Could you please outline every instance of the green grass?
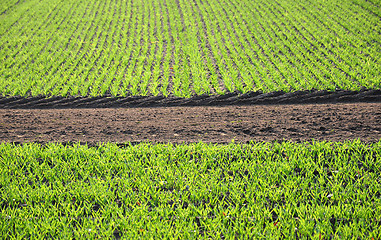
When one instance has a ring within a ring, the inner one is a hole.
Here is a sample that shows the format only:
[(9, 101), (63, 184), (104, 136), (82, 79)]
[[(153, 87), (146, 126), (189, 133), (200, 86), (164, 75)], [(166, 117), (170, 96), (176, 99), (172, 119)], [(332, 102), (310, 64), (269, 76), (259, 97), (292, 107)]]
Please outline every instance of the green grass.
[(197, 238), (260, 238), (265, 239), (283, 237), (290, 238), (341, 239), (380, 239), (381, 232), (381, 143), (365, 144), (359, 141), (341, 143), (322, 142), (302, 143), (262, 143), (215, 145), (202, 143), (185, 145), (159, 144), (154, 145), (146, 143), (121, 148), (114, 144), (103, 144), (97, 147), (90, 147), (81, 145), (67, 146), (52, 143), (44, 146), (37, 144), (15, 145), (0, 143), (0, 238), (36, 238), (53, 237), (57, 239), (68, 238), (92, 238), (119, 237), (130, 239), (155, 237), (188, 239)]
[(278, 90), (289, 91), (312, 89), (340, 89), (357, 90), (362, 87), (381, 89), (380, 70), (381, 44), (380, 33), (381, 1), (353, 0), (261, 0), (257, 1), (243, 0), (166, 0), (162, 1), (152, 0), (104, 0), (100, 1), (90, 0), (27, 0), (23, 1), (7, 0), (0, 3), (0, 95), (9, 96), (61, 95), (66, 96), (98, 96), (110, 94), (117, 96), (144, 95), (174, 95), (184, 97), (203, 94), (220, 94), (236, 91), (242, 92), (257, 91), (269, 92)]

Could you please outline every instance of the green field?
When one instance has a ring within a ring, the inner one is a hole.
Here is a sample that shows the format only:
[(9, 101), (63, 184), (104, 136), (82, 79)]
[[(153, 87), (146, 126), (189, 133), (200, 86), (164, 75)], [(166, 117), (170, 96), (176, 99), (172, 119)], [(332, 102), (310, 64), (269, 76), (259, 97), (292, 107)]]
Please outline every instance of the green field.
[[(99, 238), (148, 239), (152, 238), (211, 239), (294, 239), (381, 239), (381, 140), (377, 143), (365, 144), (360, 141), (295, 143), (285, 141), (281, 143), (219, 144), (127, 144), (123, 147), (108, 142), (91, 147), (77, 143), (73, 145), (28, 143), (20, 145), (0, 142), (0, 239), (92, 239)], [(263, 92), (309, 90), (339, 90), (381, 89), (381, 0), (94, 0), (0, 0), (0, 96), (133, 96), (172, 96), (185, 97), (256, 91)]]
[(22, 145), (0, 144), (0, 205), (1, 209), (0, 226), (1, 237), (36, 238), (52, 237), (56, 239), (71, 238), (103, 238), (107, 237), (132, 239), (141, 238), (224, 238), (231, 239), (244, 237), (250, 239), (258, 238), (265, 239), (283, 237), (291, 238), (340, 239), (379, 239), (381, 233), (381, 142), (367, 145), (357, 141), (343, 143), (317, 142), (298, 144), (289, 142), (216, 145), (200, 143), (185, 145), (159, 144), (153, 145), (145, 143), (120, 147), (114, 144), (105, 144), (95, 147), (76, 145), (72, 146), (28, 144)]
[(282, 0), (260, 0), (256, 1), (242, 0), (176, 0), (128, 0), (53, 0), (3, 0), (0, 4), (0, 94), (4, 96), (34, 96), (38, 95), (87, 96), (113, 95), (118, 96), (143, 95), (173, 95), (183, 97), (204, 94), (219, 94), (236, 91), (242, 92), (253, 91), (269, 92), (279, 90), (288, 91), (316, 89), (338, 89), (357, 90), (362, 87), (380, 89), (381, 23), (381, 2), (377, 0), (300, 0), (296, 1)]

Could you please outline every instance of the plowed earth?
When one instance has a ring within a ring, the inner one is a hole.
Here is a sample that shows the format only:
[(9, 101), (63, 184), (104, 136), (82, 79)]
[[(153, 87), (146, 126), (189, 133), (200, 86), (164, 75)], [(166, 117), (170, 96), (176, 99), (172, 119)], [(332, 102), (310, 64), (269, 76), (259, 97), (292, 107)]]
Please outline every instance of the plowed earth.
[(278, 91), (269, 93), (255, 92), (250, 92), (243, 94), (237, 92), (227, 93), (223, 95), (206, 95), (194, 96), (190, 98), (183, 98), (172, 96), (165, 97), (163, 96), (139, 96), (117, 97), (110, 96), (88, 97), (68, 97), (56, 96), (48, 98), (44, 96), (30, 97), (15, 96), (13, 97), (4, 97), (0, 96), (0, 109), (26, 109), (37, 108), (41, 109), (52, 108), (113, 108), (136, 107), (152, 107), (185, 106), (216, 106), (239, 105), (268, 104), (296, 104), (319, 103), (346, 103), (369, 102), (381, 102), (381, 90), (363, 89), (359, 91), (339, 90), (334, 91), (318, 90), (312, 90), (289, 92)]
[(233, 138), (237, 142), (258, 141), (291, 140), (296, 142), (316, 140), (339, 141), (358, 139), (367, 142), (375, 142), (381, 140), (381, 103), (337, 103), (333, 104), (312, 104), (225, 106), (159, 107), (129, 108), (83, 108), (61, 109), (0, 109), (0, 141), (20, 143), (27, 142), (85, 142), (92, 144), (100, 142), (139, 142), (143, 141), (158, 142), (171, 142), (176, 143), (201, 141), (216, 143), (229, 143)]

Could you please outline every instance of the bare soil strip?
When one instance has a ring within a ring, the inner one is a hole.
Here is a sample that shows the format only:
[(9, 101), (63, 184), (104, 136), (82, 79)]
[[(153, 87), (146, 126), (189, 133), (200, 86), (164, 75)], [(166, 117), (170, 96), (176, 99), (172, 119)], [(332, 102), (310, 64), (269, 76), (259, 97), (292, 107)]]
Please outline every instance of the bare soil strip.
[(343, 103), (338, 104), (316, 104), (229, 106), (185, 107), (129, 108), (69, 109), (0, 109), (0, 141), (17, 143), (30, 142), (86, 142), (90, 143), (107, 142), (139, 142), (143, 141), (180, 143), (201, 141), (216, 143), (228, 143), (234, 138), (236, 142), (261, 141), (275, 141), (290, 140), (298, 142), (316, 140), (341, 141), (359, 139), (365, 142), (375, 142), (381, 140), (381, 103)]
[(63, 108), (114, 108), (137, 107), (152, 107), (185, 106), (232, 106), (260, 104), (293, 104), (322, 103), (344, 103), (367, 102), (381, 102), (381, 90), (369, 90), (365, 89), (360, 91), (352, 91), (340, 90), (332, 92), (328, 91), (300, 91), (288, 93), (281, 91), (268, 93), (254, 92), (250, 92), (245, 94), (237, 93), (228, 93), (224, 95), (204, 95), (187, 98), (156, 96), (140, 96), (118, 97), (107, 96), (97, 97), (64, 97), (56, 96), (48, 98), (46, 96), (30, 97), (0, 97), (0, 109), (39, 109), (54, 108), (58, 109)]

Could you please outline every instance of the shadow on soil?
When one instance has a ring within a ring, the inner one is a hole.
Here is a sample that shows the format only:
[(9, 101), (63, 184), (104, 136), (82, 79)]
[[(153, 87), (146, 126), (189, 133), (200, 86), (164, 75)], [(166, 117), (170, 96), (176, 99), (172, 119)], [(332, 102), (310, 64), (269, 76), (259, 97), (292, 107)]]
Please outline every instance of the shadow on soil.
[(342, 103), (365, 102), (381, 102), (381, 90), (374, 90), (364, 89), (359, 91), (349, 91), (345, 90), (329, 91), (324, 90), (320, 91), (315, 90), (291, 92), (287, 93), (282, 91), (268, 93), (256, 92), (251, 92), (243, 94), (238, 92), (228, 93), (224, 95), (204, 95), (194, 96), (190, 98), (182, 98), (171, 96), (167, 97), (161, 96), (139, 96), (115, 97), (110, 95), (97, 97), (66, 97), (58, 96), (48, 97), (44, 96), (30, 97), (12, 96), (14, 97), (0, 97), (0, 109), (26, 109), (85, 108), (112, 108), (135, 107), (155, 107), (178, 106), (217, 106), (240, 105), (267, 104), (298, 104), (321, 103)]

